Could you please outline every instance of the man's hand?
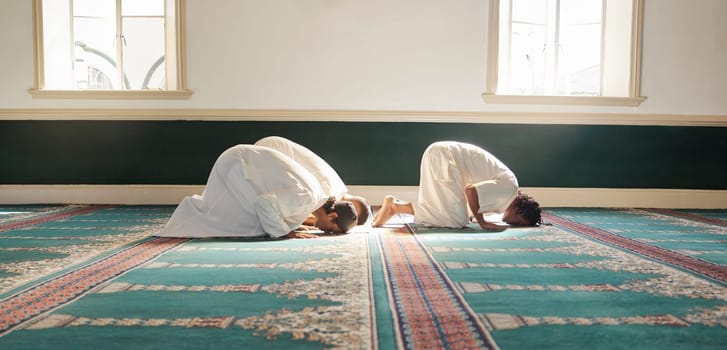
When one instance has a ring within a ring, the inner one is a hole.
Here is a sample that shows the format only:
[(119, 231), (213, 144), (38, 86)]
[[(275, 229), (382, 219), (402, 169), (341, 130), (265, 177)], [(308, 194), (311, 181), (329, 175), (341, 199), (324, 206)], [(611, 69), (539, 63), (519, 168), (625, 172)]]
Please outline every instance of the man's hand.
[(297, 232), (304, 231), (311, 231), (322, 232), (319, 228), (313, 225), (305, 224), (305, 223), (301, 225), (294, 231), (293, 232), (299, 231)]
[(292, 231), (287, 234), (284, 238), (300, 239), (317, 238), (320, 236), (313, 234), (312, 234), (296, 231)]
[(494, 223), (491, 223), (484, 220), (479, 220), (477, 221), (480, 227), (484, 230), (494, 232), (501, 232), (505, 230), (510, 226), (506, 225), (502, 225)]
[(465, 196), (467, 200), (468, 207), (473, 214), (476, 221), (483, 230), (494, 232), (500, 232), (505, 230), (510, 226), (504, 225), (500, 225), (493, 223), (488, 222), (484, 220), (482, 213), (479, 213), (479, 201), (477, 192), (475, 187), (470, 184), (465, 187)]

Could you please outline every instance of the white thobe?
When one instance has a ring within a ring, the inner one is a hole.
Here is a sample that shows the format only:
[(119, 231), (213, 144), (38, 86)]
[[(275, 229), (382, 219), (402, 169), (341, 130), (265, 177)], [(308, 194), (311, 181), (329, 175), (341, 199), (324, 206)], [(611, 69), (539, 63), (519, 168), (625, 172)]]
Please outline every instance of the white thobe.
[(271, 136), (258, 140), (254, 145), (269, 147), (279, 151), (293, 159), (314, 175), (318, 180), (324, 193), (335, 197), (338, 201), (349, 191), (343, 181), (334, 169), (324, 160), (310, 149), (282, 137), (275, 136)]
[(415, 222), (429, 226), (446, 227), (463, 227), (470, 221), (467, 201), (463, 189), (469, 184), (475, 185), (479, 201), (479, 213), (502, 213), (517, 196), (518, 183), (514, 173), (503, 163), (490, 153), (474, 145), (458, 142), (444, 141), (431, 144), (424, 152), (421, 162), (418, 201), (415, 207)]
[(328, 198), (313, 175), (293, 160), (281, 153), (270, 148), (251, 145), (236, 145), (224, 151), (215, 162), (202, 195), (196, 195), (185, 197), (178, 206), (163, 230), (158, 236), (175, 237), (255, 237), (268, 235), (274, 237), (281, 237), (300, 226), (313, 211), (323, 205)]

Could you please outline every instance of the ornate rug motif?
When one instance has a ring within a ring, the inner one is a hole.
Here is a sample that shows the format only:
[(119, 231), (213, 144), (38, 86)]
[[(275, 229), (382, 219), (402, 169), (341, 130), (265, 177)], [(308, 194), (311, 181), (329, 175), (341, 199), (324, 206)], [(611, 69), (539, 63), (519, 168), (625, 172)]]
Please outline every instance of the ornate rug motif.
[(407, 227), (396, 231), (379, 231), (378, 240), (389, 286), (389, 292), (398, 326), (399, 347), (403, 349), (464, 349), (477, 348), (497, 349), (497, 346), (458, 292), (453, 286), (437, 263)]
[(685, 219), (708, 224), (715, 225), (723, 227), (727, 227), (727, 220), (719, 218), (714, 218), (696, 214), (681, 211), (666, 209), (659, 209), (656, 208), (652, 209), (646, 209), (646, 211), (659, 214)]
[(74, 300), (93, 288), (155, 257), (187, 240), (183, 239), (157, 238), (134, 246), (99, 261), (34, 286), (0, 301), (0, 336), (9, 331), (15, 326), (34, 317)]
[[(281, 269), (303, 272), (313, 272), (331, 276), (308, 279), (304, 278), (277, 283), (264, 283), (211, 285), (193, 284), (185, 285), (129, 283), (121, 281), (112, 281), (94, 290), (90, 294), (118, 295), (129, 292), (148, 291), (171, 293), (198, 293), (198, 298), (207, 298), (206, 292), (238, 294), (252, 294), (269, 293), (281, 300), (278, 304), (263, 314), (241, 317), (230, 314), (226, 315), (171, 318), (157, 317), (153, 318), (91, 317), (72, 315), (60, 307), (56, 312), (23, 325), (24, 330), (39, 331), (55, 328), (91, 327), (126, 327), (203, 329), (207, 328), (252, 330), (254, 336), (273, 341), (281, 338), (318, 343), (329, 347), (345, 349), (376, 349), (376, 327), (369, 261), (368, 236), (364, 233), (351, 233), (344, 236), (328, 236), (315, 239), (315, 244), (295, 246), (305, 240), (281, 241), (276, 247), (246, 248), (243, 241), (233, 246), (207, 247), (193, 240), (174, 249), (174, 253), (192, 257), (196, 253), (208, 254), (217, 252), (236, 253), (258, 253), (262, 256), (280, 254), (301, 253), (312, 258), (299, 261), (261, 264), (249, 263), (181, 263), (165, 261), (152, 261), (125, 275), (125, 279), (134, 280), (134, 273), (152, 270), (161, 276), (175, 269), (198, 269), (201, 275), (210, 270), (230, 269), (244, 275), (250, 269)], [(285, 300), (302, 300), (306, 299), (330, 302), (297, 310), (288, 307)], [(172, 294), (158, 294), (162, 298)], [(167, 255), (165, 259), (174, 260)], [(206, 310), (196, 310), (202, 313)]]
[[(545, 218), (556, 225), (530, 229), (510, 229), (499, 235), (469, 229), (412, 233), (412, 227), (403, 227), (397, 232), (386, 229), (340, 236), (321, 237), (308, 246), (309, 240), (292, 240), (260, 245), (222, 240), (202, 244), (198, 241), (168, 242), (169, 248), (119, 260), (108, 260), (156, 239), (117, 252), (112, 256), (86, 265), (15, 293), (0, 301), (0, 344), (27, 344), (30, 349), (44, 336), (48, 345), (67, 334), (81, 335), (89, 344), (96, 344), (95, 334), (123, 333), (138, 336), (178, 334), (223, 334), (234, 344), (241, 339), (261, 339), (261, 344), (320, 347), (369, 349), (399, 348), (403, 349), (518, 348), (518, 336), (537, 340), (556, 332), (567, 341), (580, 341), (577, 335), (563, 335), (574, 330), (591, 334), (640, 327), (682, 335), (686, 340), (699, 339), (694, 335), (707, 328), (711, 345), (694, 342), (695, 348), (713, 349), (727, 330), (727, 295), (724, 282), (708, 275), (691, 273), (675, 263), (664, 264), (641, 252), (651, 246), (646, 239), (633, 240), (601, 228), (582, 229), (590, 224), (559, 216)], [(145, 296), (143, 302), (184, 297), (203, 301), (215, 292), (221, 300), (246, 300), (257, 295), (281, 301), (265, 311), (237, 314), (225, 308), (211, 314), (184, 304), (185, 312), (164, 315), (163, 307), (139, 316), (111, 310), (84, 313), (73, 307), (95, 297), (99, 300), (129, 300), (136, 294)], [(509, 298), (517, 296), (549, 296), (551, 307), (558, 297), (577, 295), (615, 302), (638, 295), (651, 303), (649, 308), (614, 314), (595, 314), (585, 310), (570, 314), (558, 308), (547, 309), (525, 308), (500, 309), (501, 305), (517, 304)], [(104, 229), (129, 226), (106, 215), (44, 229), (69, 232), (98, 230), (99, 234), (87, 239), (105, 242), (117, 236), (104, 234)], [(156, 273), (173, 275), (181, 269), (197, 276), (215, 272), (235, 278), (194, 281), (179, 278), (172, 283), (159, 283)], [(241, 278), (254, 270), (261, 276), (281, 270), (289, 271), (291, 277), (264, 283), (255, 278)], [(385, 346), (379, 345), (377, 322), (394, 331), (396, 340)], [(577, 270), (584, 279), (532, 278), (526, 276), (546, 270), (554, 276), (565, 276)], [(21, 232), (34, 224), (4, 231), (0, 238), (29, 238)], [(376, 303), (390, 304), (384, 314), (374, 303), (374, 281), (389, 290), (376, 295)], [(256, 256), (295, 256), (291, 259), (257, 259)], [(226, 252), (232, 257), (250, 253), (245, 259), (221, 259)], [(679, 256), (689, 256), (684, 252), (654, 247)], [(0, 216), (0, 225), (20, 220)], [(133, 234), (148, 235), (151, 225)], [(214, 257), (208, 260), (195, 260), (195, 254)], [(22, 214), (25, 220), (36, 216), (39, 212)], [(176, 260), (169, 257), (178, 253), (188, 254)], [(654, 300), (673, 307), (655, 307)], [(53, 207), (42, 215), (61, 210)], [(372, 279), (372, 264), (378, 275)], [(138, 274), (155, 278), (135, 278)], [(612, 276), (602, 280), (603, 272)], [(632, 275), (621, 280), (617, 275)]]
[(88, 259), (147, 237), (161, 229), (171, 213), (171, 208), (120, 207), (103, 205), (99, 206), (86, 206), (71, 205), (43, 207), (34, 206), (24, 207), (7, 207), (0, 216), (0, 254), (18, 256), (14, 259), (9, 258), (0, 263), (0, 297), (28, 283), (61, 271)]
[(548, 213), (543, 213), (543, 219), (548, 222), (551, 222), (557, 226), (561, 227), (615, 246), (689, 270), (725, 283), (727, 283), (727, 266), (716, 264), (690, 256), (625, 237), (591, 226), (566, 219), (559, 216)]
[[(529, 240), (553, 243), (567, 243), (568, 245), (556, 248), (528, 250), (532, 252), (560, 252), (575, 256), (582, 255), (605, 258), (604, 259), (578, 263), (536, 264), (455, 263), (446, 261), (441, 264), (449, 270), (465, 269), (478, 267), (524, 269), (538, 268), (567, 269), (583, 268), (615, 272), (622, 271), (637, 274), (651, 274), (660, 276), (644, 280), (634, 279), (618, 285), (604, 284), (536, 285), (476, 283), (456, 283), (457, 287), (465, 293), (486, 293), (496, 291), (548, 291), (611, 292), (634, 291), (670, 297), (684, 297), (723, 301), (725, 304), (710, 308), (701, 308), (681, 318), (673, 315), (647, 315), (620, 317), (566, 317), (556, 316), (538, 317), (523, 315), (511, 315), (482, 312), (478, 314), (488, 328), (498, 330), (541, 325), (622, 325), (626, 324), (665, 325), (684, 327), (694, 324), (727, 327), (727, 295), (724, 287), (675, 268), (597, 243), (552, 227), (540, 228), (537, 235), (528, 236)], [(441, 252), (494, 251), (490, 249), (464, 248), (443, 248), (433, 245), (429, 250)], [(523, 250), (515, 247), (514, 249), (499, 249), (496, 251), (515, 252)]]
[(110, 206), (64, 206), (62, 207), (51, 207), (47, 210), (43, 210), (38, 212), (22, 213), (24, 214), (10, 216), (6, 221), (0, 222), (0, 232), (2, 232), (31, 226), (46, 222), (59, 220), (69, 217), (88, 213), (107, 208)]
[(544, 317), (523, 316), (504, 314), (481, 314), (480, 316), (485, 323), (493, 329), (502, 330), (516, 329), (521, 327), (547, 325), (555, 326), (570, 325), (586, 326), (597, 325), (605, 325), (612, 326), (628, 324), (629, 325), (667, 326), (678, 327), (689, 327), (689, 322), (672, 315), (656, 315), (640, 316), (618, 317), (556, 317), (552, 316)]
[[(342, 236), (320, 237), (315, 239), (332, 244), (311, 245), (305, 248), (268, 248), (264, 249), (246, 248), (214, 248), (221, 251), (253, 251), (262, 253), (271, 252), (283, 253), (291, 251), (299, 251), (311, 254), (332, 254), (336, 256), (322, 260), (291, 263), (261, 264), (223, 264), (214, 266), (220, 268), (283, 268), (298, 271), (312, 271), (332, 273), (335, 277), (291, 281), (279, 284), (222, 286), (225, 290), (236, 292), (252, 292), (261, 291), (288, 298), (297, 298), (301, 297), (334, 301), (337, 305), (305, 308), (299, 311), (286, 310), (272, 311), (264, 315), (244, 318), (226, 317), (230, 325), (255, 330), (255, 334), (273, 341), (282, 334), (290, 334), (291, 338), (318, 342), (337, 348), (362, 349), (373, 349), (376, 343), (376, 322), (373, 310), (374, 306), (369, 262), (368, 241), (365, 233), (350, 233)], [(212, 265), (184, 265), (188, 267), (208, 268)], [(182, 247), (181, 249), (200, 250), (194, 247)], [(159, 265), (151, 265), (147, 268), (157, 268)], [(176, 266), (172, 264), (166, 267)]]

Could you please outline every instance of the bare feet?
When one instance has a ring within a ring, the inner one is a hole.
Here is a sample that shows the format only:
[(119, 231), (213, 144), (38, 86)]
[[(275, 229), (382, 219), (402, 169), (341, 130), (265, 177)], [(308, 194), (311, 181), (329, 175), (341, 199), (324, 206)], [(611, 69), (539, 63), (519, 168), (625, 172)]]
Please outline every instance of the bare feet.
[(376, 213), (374, 217), (373, 226), (376, 227), (380, 227), (388, 222), (395, 214), (402, 213), (414, 215), (414, 211), (413, 207), (411, 203), (400, 200), (390, 195), (386, 195), (384, 199), (382, 206)]
[(375, 214), (373, 224), (374, 227), (379, 227), (386, 223), (391, 217), (395, 214), (393, 206), (394, 196), (387, 195), (384, 199), (381, 207)]

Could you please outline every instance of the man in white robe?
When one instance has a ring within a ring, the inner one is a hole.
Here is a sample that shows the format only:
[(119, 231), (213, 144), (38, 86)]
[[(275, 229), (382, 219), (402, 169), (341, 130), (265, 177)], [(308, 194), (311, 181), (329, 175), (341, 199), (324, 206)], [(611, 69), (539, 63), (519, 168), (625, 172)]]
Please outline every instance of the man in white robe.
[(388, 196), (374, 218), (374, 226), (382, 226), (396, 213), (405, 213), (414, 215), (415, 223), (429, 226), (458, 228), (469, 224), (471, 213), (482, 229), (496, 231), (504, 230), (507, 226), (485, 221), (484, 216), (495, 213), (504, 213), (503, 219), (506, 223), (521, 226), (534, 226), (540, 222), (540, 209), (538, 203), (525, 194), (518, 191), (518, 181), (513, 172), (502, 162), (493, 155), (481, 148), (471, 144), (449, 141), (432, 143), (425, 151), (421, 160), (419, 193), (416, 205)]
[(318, 227), (324, 231), (343, 232), (336, 222), (337, 213), (323, 205), (330, 202), (329, 196), (322, 191), (319, 183), (312, 174), (299, 164), (283, 154), (270, 148), (251, 145), (238, 145), (225, 150), (217, 159), (210, 173), (207, 184), (202, 194), (185, 197), (178, 206), (163, 230), (157, 235), (167, 237), (256, 237), (267, 236), (274, 237), (309, 238), (314, 236), (294, 231), (312, 214)]
[(364, 197), (350, 194), (347, 187), (339, 175), (328, 163), (315, 153), (304, 146), (282, 137), (276, 136), (270, 136), (258, 140), (254, 145), (264, 146), (277, 150), (291, 158), (313, 174), (319, 182), (323, 192), (328, 195), (336, 198), (336, 200), (350, 201), (355, 206), (358, 218), (357, 222), (360, 226), (370, 221), (371, 217), (371, 210), (370, 205)]

